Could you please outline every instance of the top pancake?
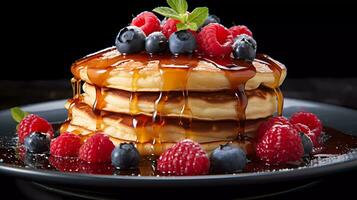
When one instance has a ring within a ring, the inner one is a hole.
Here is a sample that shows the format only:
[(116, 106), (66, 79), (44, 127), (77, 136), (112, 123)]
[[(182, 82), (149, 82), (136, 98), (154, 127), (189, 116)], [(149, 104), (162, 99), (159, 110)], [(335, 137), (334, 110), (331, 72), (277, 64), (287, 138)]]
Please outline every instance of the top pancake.
[(257, 58), (251, 63), (229, 58), (206, 58), (193, 55), (184, 55), (177, 57), (166, 55), (152, 56), (145, 54), (122, 55), (113, 47), (104, 50), (88, 56), (76, 62), (72, 67), (72, 72), (76, 79), (84, 81), (98, 86), (124, 90), (133, 92), (138, 91), (200, 91), (204, 92), (209, 91), (216, 91), (240, 88), (245, 85), (245, 90), (252, 90), (257, 88), (261, 85), (274, 89), (280, 86), (286, 77), (286, 69), (284, 65), (265, 55), (257, 55)]

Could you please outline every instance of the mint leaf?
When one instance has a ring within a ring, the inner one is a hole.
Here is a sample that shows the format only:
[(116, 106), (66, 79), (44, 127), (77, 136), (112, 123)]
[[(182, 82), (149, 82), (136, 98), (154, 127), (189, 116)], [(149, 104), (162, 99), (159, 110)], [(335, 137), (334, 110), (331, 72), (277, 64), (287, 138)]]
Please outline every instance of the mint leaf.
[(196, 31), (198, 28), (196, 24), (194, 23), (178, 23), (177, 25), (176, 23), (177, 31), (185, 30), (189, 30), (187, 29), (194, 31)]
[[(188, 22), (191, 23), (195, 23), (197, 26), (198, 27), (202, 26), (205, 21), (207, 18), (209, 14), (209, 11), (207, 7), (197, 7), (189, 14), (188, 18)], [(197, 30), (196, 28), (195, 32)]]
[(157, 13), (166, 17), (176, 19), (181, 21), (182, 19), (178, 13), (174, 10), (172, 8), (166, 7), (158, 7), (152, 10)]
[(20, 123), (22, 120), (22, 119), (26, 117), (29, 113), (22, 110), (18, 107), (13, 107), (15, 108), (11, 108), (10, 110), (12, 117), (16, 122)]
[(177, 31), (185, 30), (189, 28), (188, 27), (187, 24), (181, 23), (177, 23), (179, 24), (176, 24)]
[(185, 14), (187, 12), (188, 6), (187, 1), (185, 0), (167, 0), (168, 5), (178, 13), (181, 14)]

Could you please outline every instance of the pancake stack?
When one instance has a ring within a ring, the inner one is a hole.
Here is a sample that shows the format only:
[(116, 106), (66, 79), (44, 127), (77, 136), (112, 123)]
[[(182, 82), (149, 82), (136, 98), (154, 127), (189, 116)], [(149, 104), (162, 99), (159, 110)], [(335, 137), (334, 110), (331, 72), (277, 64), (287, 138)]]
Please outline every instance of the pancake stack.
[(209, 152), (221, 144), (229, 142), (243, 148), (250, 154), (253, 148), (251, 142), (255, 137), (255, 131), (261, 122), (275, 113), (282, 110), (283, 98), (279, 88), (286, 76), (286, 69), (284, 65), (265, 55), (260, 55), (252, 62), (248, 62), (226, 58), (208, 58), (195, 55), (186, 55), (174, 56), (170, 54), (151, 56), (145, 53), (123, 55), (118, 52), (114, 46), (88, 56), (74, 63), (71, 69), (74, 76), (72, 80), (74, 95), (66, 104), (68, 112), (68, 120), (61, 126), (61, 132), (70, 131), (80, 135), (85, 139), (96, 132), (103, 132), (108, 135), (115, 144), (126, 142), (135, 143), (141, 155), (159, 155), (165, 150), (174, 144), (184, 139), (191, 139), (201, 144), (202, 148)]

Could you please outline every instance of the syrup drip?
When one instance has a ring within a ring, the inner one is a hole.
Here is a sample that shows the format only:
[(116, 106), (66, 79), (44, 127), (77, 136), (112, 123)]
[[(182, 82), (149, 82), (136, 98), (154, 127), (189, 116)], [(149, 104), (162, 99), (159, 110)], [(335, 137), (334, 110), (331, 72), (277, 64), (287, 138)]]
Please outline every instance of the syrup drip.
[(160, 92), (159, 96), (156, 100), (154, 104), (154, 111), (152, 115), (153, 133), (153, 138), (154, 138), (152, 142), (153, 147), (153, 152), (155, 155), (158, 151), (159, 152), (161, 146), (160, 133), (162, 128), (165, 124), (165, 121), (163, 117), (162, 118), (162, 113), (165, 105), (169, 98), (169, 92)]
[(68, 129), (69, 123), (72, 119), (73, 111), (72, 111), (75, 105), (79, 102), (81, 97), (80, 98), (81, 90), (81, 80), (74, 77), (71, 80), (71, 84), (72, 88), (73, 98), (70, 100), (69, 101), (70, 104), (68, 110), (68, 116), (66, 120), (62, 125), (60, 128), (60, 132), (66, 132)]
[[(102, 115), (101, 111), (105, 104), (102, 89), (109, 85), (108, 80), (113, 69), (122, 70), (126, 70), (126, 66), (120, 67), (119, 65), (129, 62), (140, 64), (134, 68), (130, 68), (132, 71), (132, 81), (131, 86), (133, 90), (130, 94), (129, 110), (132, 117), (132, 125), (136, 133), (138, 146), (142, 143), (151, 140), (154, 151), (161, 148), (160, 134), (165, 124), (165, 119), (162, 115), (168, 115), (165, 112), (165, 106), (171, 97), (170, 92), (179, 88), (183, 88), (180, 96), (173, 95), (181, 100), (182, 104), (179, 120), (179, 125), (185, 129), (185, 138), (191, 138), (190, 134), (192, 125), (192, 112), (189, 103), (189, 97), (188, 84), (191, 70), (198, 66), (199, 62), (204, 61), (214, 65), (221, 70), (229, 81), (231, 88), (229, 92), (237, 101), (236, 105), (237, 121), (237, 135), (244, 133), (245, 111), (248, 101), (245, 92), (245, 85), (248, 80), (256, 75), (255, 68), (252, 63), (241, 60), (235, 60), (231, 58), (211, 58), (201, 57), (197, 55), (182, 55), (178, 56), (164, 55), (154, 55), (150, 56), (145, 53), (125, 55), (121, 55), (112, 47), (87, 57), (78, 61), (72, 66), (71, 70), (75, 78), (79, 79), (81, 69), (86, 68), (89, 81), (97, 87), (95, 104), (92, 107), (99, 117), (97, 119), (97, 130), (101, 129), (100, 124), (102, 124)], [(141, 112), (138, 104), (140, 96), (138, 90), (138, 82), (141, 77), (140, 73), (143, 66), (150, 64), (149, 62), (158, 62), (158, 69), (161, 75), (161, 84), (160, 93), (154, 104), (154, 111), (152, 114), (152, 132), (151, 136), (145, 128), (148, 123), (147, 117), (142, 118)], [(274, 73), (274, 80), (275, 92), (277, 99), (278, 114), (281, 114), (283, 106), (283, 97), (279, 88), (279, 81), (281, 77), (282, 69), (278, 63), (266, 55), (257, 55), (256, 61), (263, 62), (269, 66)], [(175, 91), (177, 95), (181, 92)], [(79, 100), (75, 98), (74, 102)]]
[(138, 106), (139, 96), (137, 92), (136, 92), (138, 88), (138, 82), (137, 84), (139, 77), (140, 77), (139, 72), (141, 68), (138, 67), (133, 70), (133, 76), (131, 85), (133, 89), (134, 92), (131, 92), (131, 94), (129, 102), (129, 112), (131, 116), (132, 114), (132, 125), (135, 131), (137, 139), (136, 141), (137, 143), (141, 143), (145, 142), (148, 135), (146, 131), (146, 127), (147, 121), (145, 117), (142, 117), (138, 114), (140, 114), (140, 110)]
[(283, 95), (279, 87), (275, 89), (274, 88), (274, 92), (277, 98), (277, 112), (279, 116), (282, 116), (283, 113), (284, 99)]
[(236, 107), (237, 119), (237, 138), (241, 134), (245, 132), (245, 119), (246, 121), (245, 111), (248, 101), (247, 97), (245, 93), (245, 83), (251, 78), (255, 76), (255, 67), (250, 63), (239, 60), (207, 59), (204, 60), (213, 64), (224, 72), (227, 79), (229, 80), (231, 87), (230, 93), (237, 99)]
[(101, 131), (102, 129), (103, 116), (102, 115), (102, 109), (105, 105), (105, 96), (103, 94), (103, 88), (101, 87), (95, 87), (96, 93), (96, 97), (94, 102), (92, 106), (93, 111), (95, 114), (97, 118), (96, 121), (96, 131)]
[(275, 95), (277, 100), (277, 112), (279, 116), (282, 116), (284, 100), (283, 95), (279, 87), (281, 78), (282, 72), (281, 64), (276, 61), (267, 55), (263, 54), (258, 54), (257, 57), (257, 59), (262, 61), (266, 63), (268, 63), (269, 68), (273, 71), (274, 78), (274, 82), (273, 86)]
[(182, 105), (179, 120), (179, 125), (185, 129), (185, 138), (190, 138), (190, 130), (192, 123), (192, 113), (188, 101), (188, 95), (187, 84), (190, 71), (198, 65), (198, 59), (190, 57), (177, 56), (175, 57), (171, 57), (171, 59), (161, 59), (159, 64), (159, 68), (161, 76), (162, 83), (160, 91), (167, 91), (165, 92), (161, 92), (158, 98), (155, 102), (154, 108), (154, 112), (152, 117), (153, 121), (153, 132), (155, 133), (155, 137), (153, 145), (155, 153), (161, 146), (160, 133), (161, 135), (162, 128), (165, 124), (165, 118), (161, 117), (165, 111), (164, 111), (166, 102), (169, 100), (170, 92), (171, 88), (186, 88), (182, 93), (183, 104)]

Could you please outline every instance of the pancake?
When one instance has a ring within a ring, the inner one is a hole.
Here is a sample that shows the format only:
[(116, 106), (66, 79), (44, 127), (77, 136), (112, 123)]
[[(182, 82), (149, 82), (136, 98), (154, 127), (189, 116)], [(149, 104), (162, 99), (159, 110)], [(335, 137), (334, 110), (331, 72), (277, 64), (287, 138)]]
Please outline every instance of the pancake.
[[(182, 117), (206, 120), (234, 120), (238, 118), (237, 111), (237, 97), (224, 91), (225, 92), (212, 92), (208, 93), (198, 92), (192, 92), (188, 94), (187, 105), (190, 109), (189, 115), (182, 112), (185, 105), (185, 98), (182, 92), (170, 92), (168, 98), (160, 112), (160, 116), (178, 117)], [(150, 116), (155, 112), (155, 103), (161, 93), (149, 92), (138, 92), (135, 94), (121, 90), (106, 88), (99, 88), (86, 83), (82, 86), (84, 91), (83, 100), (87, 105), (94, 105), (98, 97), (98, 91), (103, 98), (103, 104), (100, 109), (111, 112), (133, 114), (133, 109), (136, 114), (142, 114)], [(272, 115), (276, 110), (276, 97), (272, 89), (263, 88), (259, 88), (251, 91), (246, 91), (248, 101), (245, 113), (246, 119), (252, 119), (265, 118)], [(137, 101), (134, 109), (130, 103), (134, 95), (136, 95)]]
[[(254, 138), (255, 130), (264, 119), (254, 120), (245, 120), (245, 133), (239, 131), (239, 123), (234, 120), (208, 121), (198, 120), (192, 120), (189, 129), (183, 125), (179, 118), (169, 118), (171, 117), (162, 118), (163, 124), (159, 127), (153, 123), (151, 117), (143, 115), (133, 116), (125, 114), (114, 113), (102, 111), (100, 114), (96, 114), (91, 107), (84, 103), (76, 103), (72, 105), (70, 110), (71, 116), (69, 123), (71, 125), (82, 127), (91, 132), (83, 132), (80, 134), (88, 134), (100, 130), (112, 137), (122, 140), (143, 143), (151, 142), (158, 139), (162, 142), (169, 142), (173, 143), (178, 142), (184, 139), (191, 139), (197, 142), (202, 143), (221, 141), (230, 141), (235, 140), (239, 137), (249, 137)], [(61, 132), (68, 130), (68, 124), (62, 127)]]
[[(156, 143), (149, 142), (145, 143), (135, 143), (136, 146), (139, 152), (142, 156), (153, 155), (160, 155), (166, 150), (176, 143), (172, 142), (166, 142)], [(234, 146), (242, 148), (248, 155), (250, 155), (254, 153), (254, 146), (250, 140), (235, 140), (231, 142), (228, 142)], [(93, 133), (92, 131), (84, 128), (83, 127), (70, 124), (67, 125), (67, 130), (79, 135), (80, 135), (83, 140), (84, 140), (92, 135)], [(227, 141), (216, 141), (212, 142), (200, 143), (202, 149), (208, 153), (209, 153), (219, 146), (227, 143)], [(109, 136), (114, 145), (118, 145), (121, 143), (128, 142), (132, 142), (130, 141), (123, 140), (110, 136)]]
[[(283, 97), (279, 87), (286, 77), (286, 69), (284, 65), (266, 55), (258, 54), (253, 62), (228, 57), (222, 58), (205, 57), (197, 54), (173, 56), (169, 54), (151, 55), (144, 53), (121, 55), (114, 46), (83, 58), (73, 64), (71, 70), (74, 76), (72, 82), (74, 96), (65, 105), (68, 111), (68, 121), (61, 126), (61, 132), (70, 131), (79, 135), (85, 139), (98, 132), (102, 132), (110, 137), (114, 144), (126, 142), (131, 142), (135, 144), (141, 155), (159, 155), (174, 144), (185, 139), (190, 139), (201, 144), (202, 148), (209, 153), (221, 144), (230, 143), (241, 147), (250, 154), (255, 150), (251, 141), (256, 139), (256, 128), (276, 111), (281, 115), (283, 104)], [(81, 85), (84, 81), (83, 88), (84, 93), (81, 92)]]
[(204, 92), (226, 90), (234, 88), (241, 84), (247, 90), (252, 90), (257, 88), (262, 85), (271, 88), (278, 88), (284, 80), (286, 75), (286, 69), (284, 65), (265, 55), (258, 55), (254, 62), (252, 63), (231, 59), (226, 59), (202, 58), (198, 56), (192, 56), (184, 55), (177, 57), (167, 56), (156, 56), (152, 57), (146, 54), (121, 55), (114, 46), (102, 51), (86, 57), (76, 62), (72, 67), (72, 72), (77, 79), (99, 86), (129, 91), (202, 91)]

